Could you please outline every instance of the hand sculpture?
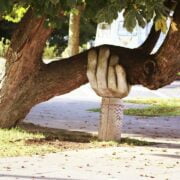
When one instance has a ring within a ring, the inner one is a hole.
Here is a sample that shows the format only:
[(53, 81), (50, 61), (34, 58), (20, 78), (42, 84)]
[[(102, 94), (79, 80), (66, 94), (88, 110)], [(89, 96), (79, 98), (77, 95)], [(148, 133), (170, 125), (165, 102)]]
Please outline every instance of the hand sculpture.
[(130, 86), (127, 82), (126, 78), (126, 74), (124, 68), (120, 65), (119, 64), (119, 57), (115, 55), (110, 56), (110, 50), (107, 48), (101, 48), (98, 54), (95, 50), (91, 50), (88, 55), (88, 61), (87, 76), (91, 85), (91, 86), (97, 94), (98, 95), (102, 97), (107, 97), (122, 98), (127, 96), (130, 90)]
[(97, 94), (98, 95), (103, 97), (101, 108), (101, 117), (98, 136), (100, 140), (115, 140), (119, 141), (121, 138), (121, 131), (123, 115), (123, 106), (121, 98), (127, 96), (130, 90), (130, 85), (127, 83), (125, 70), (119, 63), (119, 57), (115, 55), (110, 55), (110, 50), (107, 48), (101, 48), (99, 51), (99, 55), (95, 50), (91, 50), (88, 55), (88, 61), (87, 76), (92, 87)]

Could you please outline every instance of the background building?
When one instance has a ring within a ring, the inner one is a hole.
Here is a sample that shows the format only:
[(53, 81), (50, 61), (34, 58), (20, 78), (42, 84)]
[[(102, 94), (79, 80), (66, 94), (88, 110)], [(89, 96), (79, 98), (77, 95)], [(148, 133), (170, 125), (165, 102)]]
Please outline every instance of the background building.
[[(132, 33), (128, 32), (123, 26), (124, 20), (122, 13), (119, 13), (118, 18), (111, 23), (113, 24), (109, 24), (105, 22), (98, 24), (97, 29), (95, 42), (95, 46), (101, 45), (104, 44), (108, 44), (112, 45), (125, 47), (130, 48), (135, 48), (140, 46), (146, 39), (151, 29), (153, 23), (151, 22), (143, 28), (142, 28), (137, 25)], [(166, 36), (166, 34), (161, 33), (161, 35), (159, 39), (153, 52), (154, 53), (157, 51), (163, 42)]]

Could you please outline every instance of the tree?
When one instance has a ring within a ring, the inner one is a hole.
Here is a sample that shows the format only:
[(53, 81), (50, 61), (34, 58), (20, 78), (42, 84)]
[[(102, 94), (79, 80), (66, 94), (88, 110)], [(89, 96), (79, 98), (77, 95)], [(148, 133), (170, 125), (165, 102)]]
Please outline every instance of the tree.
[(79, 43), (80, 29), (80, 23), (82, 7), (80, 6), (79, 6), (74, 9), (76, 11), (71, 13), (70, 12), (69, 25), (69, 31), (68, 48), (68, 52), (69, 56), (71, 56), (75, 55), (79, 53), (79, 49), (80, 41)]
[[(84, 52), (72, 57), (46, 65), (42, 63), (42, 54), (46, 41), (53, 31), (53, 28), (61, 24), (74, 6), (85, 1), (83, 0), (65, 0), (67, 1), (53, 0), (37, 1), (31, 0), (24, 1), (18, 0), (1, 0), (0, 13), (1, 17), (11, 12), (14, 4), (28, 8), (27, 12), (21, 21), (11, 40), (11, 45), (7, 53), (6, 71), (4, 76), (0, 83), (0, 127), (4, 128), (8, 128), (15, 125), (26, 116), (26, 115), (35, 104), (45, 101), (56, 95), (61, 95), (81, 86), (83, 84), (87, 83), (86, 70), (87, 72), (87, 57), (88, 51)], [(147, 53), (155, 43), (158, 37), (159, 33), (152, 30), (146, 42), (139, 48), (131, 50), (126, 48), (103, 45), (110, 49), (111, 54), (119, 55), (120, 63), (126, 70), (128, 80), (130, 84), (141, 84), (151, 89), (156, 89), (168, 84), (174, 80), (180, 67), (180, 30), (180, 4), (178, 1), (173, 19), (177, 26), (177, 32), (172, 27), (169, 31), (168, 36), (160, 50), (154, 56)], [(83, 15), (95, 19), (111, 21), (117, 16), (117, 12), (124, 9), (125, 26), (130, 32), (138, 22), (140, 26), (144, 26), (150, 19), (154, 18), (154, 22), (156, 26), (156, 30), (164, 30), (166, 26), (165, 20), (169, 14), (169, 10), (165, 7), (174, 7), (174, 1), (157, 0), (149, 1), (148, 0), (142, 1), (122, 0), (120, 4), (118, 0), (107, 1), (107, 0), (96, 1), (95, 6), (93, 0), (86, 0), (86, 9)], [(102, 46), (93, 48), (98, 51)]]
[(84, 43), (87, 43), (88, 40), (92, 40), (90, 39), (93, 38), (93, 34), (95, 31), (95, 27), (96, 27), (92, 22), (91, 23), (89, 18), (85, 16), (84, 17), (80, 16), (82, 15), (84, 10), (85, 10), (85, 3), (80, 4), (82, 5), (78, 5), (73, 8), (71, 14), (70, 12), (69, 21), (69, 27), (68, 40), (67, 55), (68, 55), (67, 57), (75, 55), (79, 53), (79, 46)]
[(3, 36), (3, 38), (8, 39), (10, 40), (13, 32), (13, 30), (14, 32), (17, 26), (15, 23), (10, 22), (3, 20), (1, 21), (0, 22), (0, 40)]

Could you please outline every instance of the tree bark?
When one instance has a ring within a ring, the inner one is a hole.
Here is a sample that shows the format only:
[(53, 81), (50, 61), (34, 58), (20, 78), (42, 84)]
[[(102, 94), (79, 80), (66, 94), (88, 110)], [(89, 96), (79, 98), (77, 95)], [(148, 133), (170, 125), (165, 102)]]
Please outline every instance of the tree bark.
[(81, 11), (81, 6), (77, 6), (79, 7), (76, 7), (77, 13), (75, 14), (76, 13), (72, 13), (70, 14), (69, 23), (69, 33), (68, 46), (67, 50), (68, 48), (68, 57), (71, 56), (75, 55), (79, 53), (79, 43), (80, 27)]
[[(44, 18), (35, 18), (31, 9), (30, 9), (24, 18), (21, 24), (13, 37), (11, 46), (8, 51), (7, 55), (6, 72), (2, 82), (1, 81), (2, 87), (0, 91), (0, 127), (7, 128), (14, 126), (21, 120), (22, 120), (34, 105), (47, 100), (54, 96), (64, 94), (88, 82), (86, 74), (87, 68), (87, 57), (88, 51), (63, 60), (57, 61), (47, 65), (43, 64), (41, 59), (45, 43), (52, 31), (52, 30), (44, 27)], [(176, 74), (180, 68), (180, 7), (179, 3), (174, 16), (174, 20), (178, 26), (178, 31), (174, 31), (171, 29), (163, 45), (156, 55), (150, 55), (145, 53), (141, 48), (135, 49), (129, 49), (120, 47), (104, 45), (110, 48), (111, 54), (115, 54), (119, 56), (121, 65), (126, 69), (128, 81), (132, 84), (141, 84), (150, 89), (157, 89), (172, 82), (176, 78)], [(102, 46), (94, 48), (97, 52)]]
[(11, 44), (6, 56), (7, 61), (6, 62), (6, 70), (5, 75), (1, 83), (0, 96), (0, 127), (11, 127), (15, 125), (21, 119), (23, 119), (33, 105), (36, 100), (35, 80), (40, 67), (42, 63), (41, 59), (43, 51), (46, 41), (50, 34), (52, 30), (44, 27), (44, 18), (36, 18), (33, 14), (32, 8), (30, 9), (24, 18), (19, 28), (15, 33), (12, 39)]

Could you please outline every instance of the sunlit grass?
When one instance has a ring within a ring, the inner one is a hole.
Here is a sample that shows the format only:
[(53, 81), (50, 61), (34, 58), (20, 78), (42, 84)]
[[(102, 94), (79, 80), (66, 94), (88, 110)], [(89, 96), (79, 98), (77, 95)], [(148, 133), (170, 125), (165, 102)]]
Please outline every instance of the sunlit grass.
[(157, 105), (161, 105), (174, 106), (172, 105), (179, 106), (180, 108), (180, 98), (167, 98), (169, 99), (163, 98), (146, 98), (148, 99), (144, 98), (140, 99), (141, 98), (135, 98), (137, 99), (132, 99), (126, 100), (123, 102), (131, 103), (140, 104), (144, 104)]
[(165, 99), (157, 98), (153, 98), (149, 99), (138, 99), (126, 100), (126, 102), (138, 104), (148, 104), (151, 106), (143, 109), (137, 108), (129, 109), (125, 110), (125, 114), (130, 115), (148, 116), (180, 116), (180, 98)]
[(23, 156), (42, 155), (50, 153), (54, 153), (62, 151), (71, 150), (84, 149), (93, 148), (112, 147), (117, 147), (126, 145), (135, 146), (147, 146), (153, 144), (148, 142), (136, 140), (134, 139), (122, 138), (121, 142), (116, 142), (112, 141), (106, 142), (101, 142), (97, 140), (97, 137), (87, 133), (79, 132), (75, 132), (63, 130), (52, 129), (39, 127), (40, 126), (35, 126), (31, 127), (27, 126), (28, 127), (9, 129), (11, 130), (5, 129), (0, 129), (0, 157), (10, 157)]
[(34, 139), (41, 139), (46, 137), (43, 134), (39, 133), (30, 133), (18, 128), (16, 128), (14, 129), (9, 130), (5, 129), (0, 129), (0, 157), (22, 156), (27, 155), (42, 154), (40, 155), (50, 152), (57, 151), (58, 149), (48, 144), (28, 144), (26, 141)]
[[(125, 100), (126, 103), (143, 104), (147, 104), (151, 106), (144, 108), (135, 108), (125, 109), (124, 112), (125, 115), (140, 116), (180, 116), (180, 98), (165, 99), (157, 98), (152, 98), (148, 99), (139, 99)], [(96, 112), (100, 112), (100, 108), (92, 108), (87, 111)]]

